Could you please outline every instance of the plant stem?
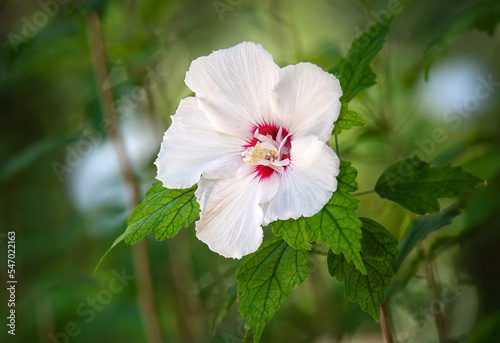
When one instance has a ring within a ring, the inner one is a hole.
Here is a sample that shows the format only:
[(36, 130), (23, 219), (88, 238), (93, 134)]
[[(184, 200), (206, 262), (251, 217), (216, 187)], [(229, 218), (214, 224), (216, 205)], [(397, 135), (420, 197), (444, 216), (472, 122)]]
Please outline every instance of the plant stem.
[[(103, 40), (100, 24), (100, 20), (96, 12), (89, 12), (86, 17), (90, 53), (92, 57), (97, 90), (100, 100), (102, 112), (109, 125), (108, 133), (112, 140), (114, 148), (117, 154), (122, 178), (129, 192), (128, 203), (129, 212), (138, 205), (140, 198), (138, 188), (133, 172), (130, 161), (127, 155), (125, 148), (124, 140), (119, 129), (118, 117), (114, 105), (113, 96), (110, 88), (104, 89), (103, 84), (108, 78)], [(132, 246), (133, 259), (135, 272), (137, 274), (136, 281), (138, 293), (138, 302), (147, 340), (152, 343), (161, 343), (162, 341), (156, 313), (154, 308), (153, 291), (151, 281), (149, 260), (146, 243), (143, 241)]]
[(249, 343), (250, 341), (250, 334), (252, 331), (250, 328), (245, 325), (245, 334), (242, 342), (245, 343)]
[(388, 323), (387, 316), (387, 305), (385, 301), (380, 304), (380, 324), (384, 343), (392, 343), (392, 339), (391, 334)]
[[(433, 294), (433, 299), (441, 299), (441, 291), (439, 286), (436, 282), (435, 276), (434, 259), (432, 255), (429, 255), (426, 262), (426, 276), (429, 287)], [(437, 330), (440, 343), (445, 343), (448, 341), (447, 336), (447, 329), (446, 320), (442, 311), (442, 309), (438, 304), (437, 309), (434, 305), (433, 311), (435, 312), (435, 323)], [(436, 304), (443, 303), (441, 302), (433, 302)]]

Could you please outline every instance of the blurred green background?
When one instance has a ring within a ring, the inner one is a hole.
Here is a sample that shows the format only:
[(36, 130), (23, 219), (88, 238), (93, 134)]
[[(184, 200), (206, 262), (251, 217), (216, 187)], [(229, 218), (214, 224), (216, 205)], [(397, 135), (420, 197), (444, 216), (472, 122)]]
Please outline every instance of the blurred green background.
[[(112, 94), (120, 128), (141, 197), (153, 182), (156, 171), (153, 164), (163, 135), (180, 100), (191, 93), (182, 80), (193, 59), (244, 41), (258, 42), (271, 52), (280, 66), (308, 60), (329, 71), (357, 35), (391, 12), (396, 15), (387, 43), (373, 65), (379, 84), (360, 95), (351, 105), (367, 122), (365, 128), (355, 128), (339, 136), (340, 158), (351, 161), (358, 170), (359, 191), (371, 190), (381, 172), (390, 164), (413, 153), (434, 164), (453, 163), (486, 180), (488, 184), (462, 200), (467, 209), (448, 226), (429, 235), (404, 261), (387, 292), (388, 316), (394, 342), (500, 342), (499, 248), (500, 230), (500, 92), (500, 11), (498, 1), (441, 1), (243, 0), (126, 0), (90, 1), (46, 0), (36, 1), (6, 0), (0, 2), (0, 111), (0, 284), (1, 342), (241, 342), (245, 327), (234, 303), (223, 318), (224, 299), (234, 291), (234, 273), (240, 262), (219, 257), (195, 238), (194, 227), (184, 229), (171, 240), (160, 242), (149, 236), (146, 249), (119, 244), (105, 259), (93, 279), (91, 275), (101, 256), (123, 231), (130, 211), (130, 193), (123, 181), (121, 169), (100, 101), (101, 94)], [(263, 332), (262, 342), (381, 342), (380, 325), (343, 297), (343, 286), (328, 275), (324, 256), (313, 256), (309, 278), (292, 294)], [(416, 218), (413, 214), (390, 202), (368, 194), (360, 196), (359, 215), (377, 219), (400, 240)], [(7, 334), (7, 235), (11, 230), (16, 232), (16, 337)], [(99, 79), (91, 60), (102, 42), (105, 53), (106, 79)], [(101, 39), (91, 29), (100, 23)], [(456, 200), (442, 201), (445, 208)]]

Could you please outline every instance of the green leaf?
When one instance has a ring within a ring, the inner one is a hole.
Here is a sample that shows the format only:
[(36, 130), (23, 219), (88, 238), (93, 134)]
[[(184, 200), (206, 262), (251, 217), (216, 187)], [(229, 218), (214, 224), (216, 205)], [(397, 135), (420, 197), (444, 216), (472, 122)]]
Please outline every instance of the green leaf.
[(473, 189), (483, 181), (467, 172), (463, 171), (461, 167), (454, 167), (447, 165), (437, 167), (433, 167), (416, 157), (402, 160), (392, 165), (385, 171), (381, 175), (376, 184), (375, 189), (376, 193), (380, 196), (396, 202), (407, 209), (415, 213), (422, 215), (428, 213), (436, 212), (441, 209), (437, 198), (450, 198), (467, 192)]
[(157, 180), (147, 192), (144, 199), (133, 211), (127, 221), (127, 227), (124, 233), (117, 238), (107, 252), (103, 255), (94, 272), (97, 270), (100, 264), (110, 251), (119, 243), (124, 240), (128, 244), (136, 243), (143, 239), (148, 234), (155, 232), (157, 240), (161, 240), (175, 236), (182, 227), (188, 227), (197, 217), (200, 210), (194, 194), (196, 189), (196, 185), (188, 189), (168, 189), (163, 187), (161, 182)]
[(337, 254), (343, 253), (348, 261), (353, 261), (358, 269), (363, 273), (367, 273), (360, 254), (361, 248), (360, 240), (362, 235), (361, 226), (362, 225), (355, 213), (359, 200), (350, 194), (340, 191), (336, 191), (330, 200), (322, 210), (312, 217), (307, 219), (308, 236), (314, 241), (323, 241), (328, 248), (332, 250)]
[(347, 110), (348, 106), (347, 104), (342, 104), (341, 110), (338, 118), (336, 122), (333, 130), (333, 134), (339, 135), (343, 130), (348, 130), (355, 126), (359, 127), (363, 127), (365, 124), (364, 120), (360, 117), (359, 117), (357, 113), (351, 110)]
[(284, 221), (279, 220), (272, 223), (271, 225), (273, 233), (278, 236), (282, 236), (287, 243), (295, 249), (302, 249), (309, 250), (311, 247), (307, 234), (306, 227), (306, 220), (304, 217), (300, 217), (298, 220), (291, 219)]
[(393, 274), (392, 268), (390, 263), (398, 254), (397, 246), (398, 242), (396, 238), (386, 229), (383, 226), (372, 220), (367, 218), (360, 218), (363, 224), (362, 228), (363, 236), (361, 240), (362, 249), (361, 253), (364, 265), (366, 266), (366, 274), (364, 275), (351, 263), (347, 261), (343, 254), (335, 254), (329, 250), (328, 259), (328, 268), (329, 272), (332, 276), (345, 283), (345, 294), (348, 299), (354, 302), (358, 302), (361, 308), (365, 311), (369, 312), (375, 320), (380, 321), (379, 305), (384, 299), (384, 290), (389, 285), (389, 281)]
[(239, 309), (241, 314), (247, 321), (247, 325), (253, 329), (254, 335), (254, 342), (258, 342), (264, 329), (265, 323), (269, 321), (291, 293), (295, 285), (300, 285), (306, 278), (308, 274), (309, 261), (308, 252), (304, 250), (295, 250), (280, 237), (275, 237), (264, 242), (257, 251), (245, 257), (236, 273), (236, 278), (238, 282), (238, 296), (242, 297)]
[[(488, 179), (488, 186), (482, 189), (470, 199), (468, 199), (467, 209), (465, 216), (466, 226), (470, 228), (481, 225), (485, 221), (497, 215), (500, 211), (500, 170), (499, 168), (494, 176)], [(494, 153), (498, 154), (497, 149)]]
[(344, 192), (349, 193), (356, 191), (358, 189), (358, 185), (356, 181), (357, 175), (357, 171), (353, 166), (352, 168), (351, 162), (345, 161), (340, 161), (339, 173), (336, 178), (337, 178), (338, 184), (337, 189)]
[(361, 237), (361, 223), (355, 213), (359, 200), (348, 193), (353, 192), (359, 188), (356, 181), (357, 171), (348, 161), (341, 161), (339, 171), (337, 178), (338, 184), (336, 192), (333, 193), (332, 197), (322, 210), (312, 217), (308, 218), (301, 217), (297, 220), (277, 221), (272, 224), (272, 230), (277, 235), (281, 235), (286, 242), (296, 249), (304, 249), (309, 250), (311, 246), (309, 241), (324, 242), (326, 246), (337, 254), (342, 253), (346, 256), (349, 261), (354, 261), (355, 264), (364, 274), (366, 271), (360, 255), (361, 245), (359, 241)]
[(375, 22), (368, 31), (364, 33), (353, 41), (344, 59), (343, 57), (330, 72), (338, 77), (344, 95), (340, 99), (342, 105), (339, 117), (335, 123), (333, 134), (339, 135), (342, 130), (347, 130), (354, 126), (364, 126), (364, 122), (362, 118), (358, 117), (357, 113), (348, 109), (348, 103), (358, 94), (364, 90), (376, 84), (376, 76), (370, 65), (381, 50), (385, 41), (386, 36), (390, 30), (390, 24), (393, 18), (391, 17), (381, 22)]
[[(361, 236), (361, 223), (355, 214), (357, 208), (358, 200), (347, 193), (358, 190), (358, 184), (356, 180), (358, 173), (356, 169), (352, 167), (350, 162), (340, 161), (339, 175), (337, 175), (337, 190), (333, 195), (330, 201), (330, 208), (323, 208), (318, 214), (322, 212), (328, 216), (332, 216), (339, 221), (329, 220), (323, 223), (321, 218), (307, 218), (301, 217), (297, 220), (291, 219), (284, 221), (277, 221), (270, 224), (275, 235), (282, 236), (284, 240), (294, 248), (307, 250), (311, 249), (311, 241), (325, 242), (328, 247), (336, 251), (340, 251), (339, 245), (345, 246), (344, 250), (348, 251), (352, 245), (352, 253), (346, 252), (349, 256), (354, 256), (356, 249), (360, 250), (359, 239)], [(358, 265), (361, 260), (361, 256), (358, 256)]]
[(348, 103), (358, 94), (365, 89), (376, 84), (375, 80), (376, 76), (370, 66), (372, 62), (382, 49), (386, 37), (390, 30), (390, 26), (392, 17), (382, 22), (377, 22), (371, 26), (369, 31), (364, 33), (353, 41), (347, 53), (345, 58), (341, 59), (331, 72), (337, 75), (339, 79), (343, 93), (341, 99), (342, 103)]
[(127, 244), (132, 244), (138, 242), (147, 235), (156, 231), (156, 239), (161, 240), (175, 236), (181, 228), (189, 226), (197, 217), (200, 210), (194, 194), (196, 189), (196, 185), (188, 189), (168, 189), (163, 187), (161, 181), (156, 181), (146, 194), (145, 198), (134, 210), (127, 221), (127, 226), (124, 239)]
[(461, 205), (458, 203), (447, 208), (440, 213), (433, 214), (421, 217), (415, 220), (399, 244), (399, 254), (396, 259), (391, 263), (395, 273), (399, 268), (407, 256), (416, 245), (427, 237), (428, 234), (450, 224), (455, 217), (461, 212)]
[(350, 162), (341, 161), (339, 175), (337, 176), (338, 186), (332, 197), (322, 210), (315, 215), (306, 219), (307, 224), (306, 228), (308, 236), (312, 241), (324, 242), (327, 247), (337, 254), (343, 253), (348, 261), (353, 261), (357, 268), (364, 274), (366, 270), (360, 254), (361, 248), (360, 240), (362, 235), (361, 227), (362, 223), (358, 218), (355, 212), (360, 200), (348, 193), (357, 190), (357, 182), (355, 181), (357, 174), (356, 169), (351, 166)]

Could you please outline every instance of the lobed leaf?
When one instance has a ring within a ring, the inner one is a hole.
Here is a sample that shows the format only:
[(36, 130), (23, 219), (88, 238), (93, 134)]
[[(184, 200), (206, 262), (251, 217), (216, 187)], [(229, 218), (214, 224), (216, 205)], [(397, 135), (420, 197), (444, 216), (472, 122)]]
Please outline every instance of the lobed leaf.
[(339, 116), (336, 122), (333, 130), (333, 134), (340, 134), (344, 130), (348, 130), (355, 126), (358, 127), (363, 127), (365, 124), (364, 120), (360, 117), (359, 117), (357, 113), (351, 110), (347, 110), (348, 106), (347, 104), (342, 104)]
[(332, 197), (322, 210), (312, 217), (306, 219), (307, 224), (306, 228), (309, 238), (314, 241), (323, 241), (328, 248), (332, 250), (337, 254), (343, 253), (348, 261), (354, 261), (355, 266), (363, 273), (367, 273), (361, 258), (360, 252), (361, 248), (360, 240), (362, 235), (361, 228), (361, 222), (355, 213), (359, 200), (349, 193), (357, 190), (358, 186), (356, 181), (357, 171), (349, 162), (341, 161), (339, 175), (337, 176), (338, 186)]
[(357, 175), (357, 171), (353, 166), (352, 168), (351, 162), (345, 161), (340, 161), (339, 173), (336, 178), (338, 183), (337, 188), (340, 191), (346, 192), (350, 193), (355, 191), (358, 189), (358, 185), (356, 181)]
[(266, 323), (272, 318), (277, 310), (291, 293), (295, 285), (300, 285), (306, 278), (308, 274), (309, 260), (308, 252), (304, 250), (295, 250), (285, 242), (282, 238), (278, 236), (264, 242), (257, 251), (245, 257), (236, 273), (236, 278), (238, 282), (238, 294), (241, 298), (239, 310), (243, 318), (246, 318), (247, 324), (254, 331), (254, 342), (258, 342), (261, 336)]
[(309, 250), (311, 247), (307, 233), (306, 227), (307, 225), (306, 220), (303, 216), (298, 219), (291, 219), (284, 221), (279, 220), (272, 223), (271, 226), (273, 233), (278, 236), (282, 236), (285, 241), (291, 246), (295, 249), (302, 249)]
[(196, 189), (196, 185), (188, 189), (170, 189), (164, 188), (161, 182), (157, 180), (148, 191), (144, 199), (134, 210), (127, 221), (127, 227), (124, 238), (127, 244), (132, 244), (137, 242), (149, 234), (155, 232), (157, 240), (161, 240), (175, 236), (181, 228), (189, 226), (197, 217), (200, 210), (194, 194)]
[(335, 69), (337, 72), (343, 93), (342, 102), (348, 103), (358, 94), (365, 89), (375, 84), (376, 76), (370, 65), (381, 50), (385, 42), (385, 39), (390, 30), (390, 26), (392, 17), (382, 22), (376, 22), (371, 26), (369, 31), (364, 33), (353, 41), (344, 59), (341, 59)]
[(362, 236), (361, 228), (362, 224), (355, 212), (358, 206), (359, 200), (350, 194), (339, 190), (334, 193), (332, 197), (322, 210), (312, 217), (307, 219), (308, 227), (308, 234), (311, 240), (319, 241), (323, 241), (327, 247), (337, 254), (342, 253), (348, 261), (353, 261), (356, 267), (364, 274), (367, 273), (361, 255), (361, 247), (360, 240)]
[(382, 173), (377, 182), (375, 188), (376, 193), (380, 196), (396, 202), (407, 209), (417, 214), (422, 215), (428, 213), (436, 212), (441, 209), (437, 198), (448, 198), (460, 195), (473, 189), (483, 181), (467, 172), (463, 171), (461, 167), (454, 167), (447, 165), (436, 167), (432, 167), (427, 163), (415, 157), (402, 160), (392, 165)]
[(150, 233), (156, 232), (156, 239), (161, 240), (175, 236), (181, 228), (189, 226), (197, 217), (200, 210), (194, 194), (196, 189), (196, 185), (188, 189), (168, 189), (163, 187), (161, 182), (157, 180), (147, 192), (143, 200), (133, 211), (127, 221), (127, 228), (113, 243), (106, 253), (102, 256), (94, 271), (94, 275), (101, 263), (110, 251), (119, 243), (124, 240), (128, 244), (137, 243)]
[(361, 223), (355, 213), (359, 200), (348, 192), (356, 191), (358, 186), (356, 181), (357, 173), (356, 169), (352, 167), (350, 162), (341, 161), (339, 173), (337, 177), (337, 190), (333, 193), (332, 197), (322, 210), (312, 217), (306, 218), (302, 217), (297, 220), (292, 219), (285, 221), (276, 221), (271, 224), (273, 232), (277, 235), (281, 235), (285, 241), (295, 249), (304, 249), (309, 250), (311, 246), (310, 241), (324, 242), (327, 247), (337, 253), (343, 253), (349, 261), (354, 261), (355, 265), (364, 273), (366, 272), (360, 254), (361, 246), (359, 241), (362, 234), (361, 229)]
[(345, 294), (348, 299), (359, 304), (361, 308), (371, 314), (374, 319), (380, 321), (379, 305), (384, 299), (384, 290), (389, 285), (389, 281), (393, 274), (392, 267), (390, 262), (397, 256), (398, 252), (397, 247), (398, 241), (390, 232), (377, 222), (367, 218), (360, 218), (363, 224), (362, 228), (363, 234), (361, 241), (362, 250), (361, 253), (364, 265), (366, 266), (366, 273), (362, 274), (355, 266), (352, 262), (348, 262), (343, 254), (336, 254), (330, 250), (328, 256), (328, 268), (329, 272), (332, 276), (345, 283)]
[(461, 205), (458, 203), (451, 206), (439, 213), (424, 216), (419, 218), (414, 221), (401, 241), (399, 245), (399, 254), (396, 259), (391, 263), (395, 273), (399, 268), (407, 256), (416, 245), (427, 237), (428, 234), (450, 224), (455, 217), (461, 213)]
[(354, 126), (364, 126), (364, 121), (358, 116), (356, 112), (348, 110), (348, 103), (358, 94), (364, 90), (376, 84), (376, 76), (370, 65), (381, 50), (384, 44), (386, 37), (390, 30), (390, 24), (393, 18), (391, 17), (381, 22), (377, 22), (371, 26), (369, 30), (353, 41), (344, 59), (343, 57), (330, 72), (336, 75), (339, 79), (343, 93), (343, 95), (340, 100), (342, 104), (340, 115), (335, 124), (333, 134), (340, 134), (342, 130), (347, 130)]

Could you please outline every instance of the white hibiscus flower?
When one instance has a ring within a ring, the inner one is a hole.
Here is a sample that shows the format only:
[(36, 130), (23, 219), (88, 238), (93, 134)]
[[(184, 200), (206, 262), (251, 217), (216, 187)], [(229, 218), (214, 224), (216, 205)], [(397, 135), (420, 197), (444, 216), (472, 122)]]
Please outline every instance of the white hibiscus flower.
[(239, 258), (257, 250), (262, 242), (263, 234), (262, 226), (274, 221), (313, 215), (323, 208), (337, 188), (337, 177), (339, 170), (339, 158), (327, 144), (340, 110), (341, 87), (337, 78), (311, 63), (301, 63), (281, 68), (273, 62), (272, 55), (259, 44), (244, 42), (231, 48), (217, 51), (193, 61), (184, 81), (196, 96), (182, 99), (172, 120), (172, 124), (165, 134), (157, 160), (158, 178), (166, 188), (187, 188), (199, 183), (195, 194), (201, 210), (200, 217), (196, 224), (197, 237), (208, 245), (210, 249), (226, 257)]

